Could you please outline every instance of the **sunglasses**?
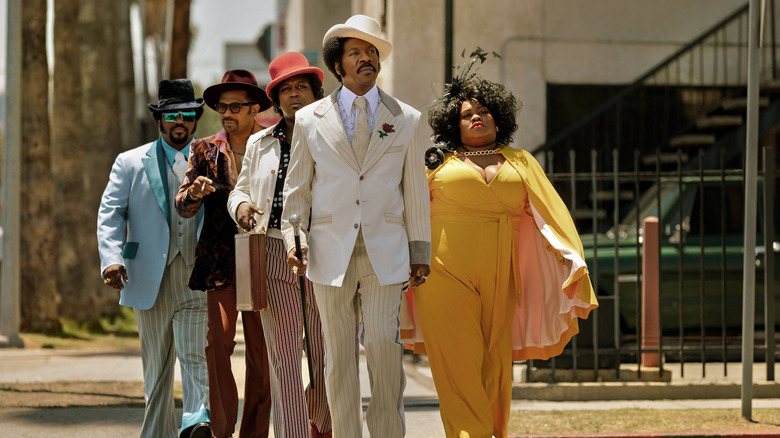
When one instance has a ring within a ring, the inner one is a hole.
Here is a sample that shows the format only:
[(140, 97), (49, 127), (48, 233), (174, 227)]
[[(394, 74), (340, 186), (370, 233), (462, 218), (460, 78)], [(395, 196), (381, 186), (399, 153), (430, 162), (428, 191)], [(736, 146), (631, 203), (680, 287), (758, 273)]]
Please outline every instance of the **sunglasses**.
[(241, 103), (235, 103), (225, 104), (220, 102), (215, 104), (215, 110), (220, 114), (224, 114), (229, 107), (231, 113), (235, 114), (239, 112), (243, 106), (251, 106), (257, 104), (253, 102)]
[(196, 112), (192, 111), (188, 111), (184, 112), (177, 112), (173, 113), (171, 112), (167, 112), (163, 113), (163, 120), (166, 122), (173, 123), (177, 122), (179, 114), (181, 113), (182, 121), (187, 122), (194, 122), (196, 118)]

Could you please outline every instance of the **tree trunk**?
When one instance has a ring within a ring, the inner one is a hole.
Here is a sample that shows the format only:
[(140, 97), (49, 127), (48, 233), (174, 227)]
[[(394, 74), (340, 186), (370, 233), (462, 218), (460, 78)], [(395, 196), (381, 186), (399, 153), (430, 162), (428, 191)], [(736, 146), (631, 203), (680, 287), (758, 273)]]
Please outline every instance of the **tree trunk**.
[(93, 266), (84, 263), (84, 255), (91, 252), (90, 244), (91, 224), (87, 223), (88, 217), (84, 200), (85, 189), (84, 166), (85, 153), (82, 134), (85, 130), (82, 124), (81, 97), (80, 52), (78, 29), (78, 3), (70, 0), (54, 0), (54, 71), (52, 117), (52, 162), (57, 171), (53, 176), (58, 198), (54, 206), (54, 213), (60, 237), (57, 261), (58, 272), (57, 281), (62, 300), (60, 304), (60, 315), (70, 319), (95, 323), (95, 312), (84, 312), (93, 305), (89, 287), (92, 283), (85, 280), (95, 275)]
[(86, 183), (85, 200), (90, 230), (90, 252), (84, 256), (84, 263), (92, 268), (88, 281), (94, 304), (90, 309), (97, 318), (105, 313), (113, 313), (118, 312), (116, 292), (103, 284), (100, 276), (95, 227), (101, 195), (106, 186), (114, 159), (122, 151), (120, 117), (124, 120), (125, 115), (120, 112), (117, 81), (118, 76), (116, 39), (117, 29), (115, 20), (117, 3), (113, 1), (97, 0), (80, 0), (79, 5), (80, 54), (81, 58), (82, 117), (85, 125), (83, 141), (86, 153), (84, 159)]
[(171, 37), (170, 70), (170, 79), (187, 78), (187, 63), (190, 38), (190, 0), (174, 0), (173, 21), (173, 31)]
[(56, 262), (58, 229), (55, 229), (53, 217), (53, 192), (50, 136), (48, 110), (48, 64), (46, 50), (46, 34), (47, 0), (27, 0), (22, 5), (22, 76), (26, 79), (22, 81), (21, 126), (22, 133), (21, 198), (25, 200), (21, 205), (21, 303), (22, 331), (61, 332), (58, 316), (59, 297), (56, 280), (57, 266)]
[[(144, 7), (145, 26), (144, 33), (144, 44), (151, 43), (153, 54), (154, 76), (151, 81), (152, 90), (154, 98), (151, 100), (156, 102), (157, 85), (160, 81), (167, 78), (165, 75), (164, 60), (168, 52), (165, 49), (167, 45), (166, 27), (168, 10), (168, 0), (143, 0), (140, 4), (142, 3)], [(158, 136), (155, 128), (155, 138)]]
[(140, 127), (138, 121), (136, 105), (136, 97), (130, 19), (130, 0), (114, 0), (116, 4), (116, 14), (117, 26), (116, 30), (117, 68), (118, 76), (117, 81), (119, 96), (119, 113), (122, 114), (123, 121), (120, 128), (122, 150), (126, 150), (139, 145), (140, 137)]

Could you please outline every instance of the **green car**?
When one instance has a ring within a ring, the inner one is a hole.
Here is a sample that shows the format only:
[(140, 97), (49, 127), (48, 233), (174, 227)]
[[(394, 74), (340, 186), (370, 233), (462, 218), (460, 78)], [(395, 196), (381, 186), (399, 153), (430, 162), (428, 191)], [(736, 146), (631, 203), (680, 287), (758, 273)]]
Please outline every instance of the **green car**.
[[(741, 176), (726, 176), (723, 181), (719, 176), (684, 176), (681, 182), (675, 177), (662, 179), (660, 183), (660, 247), (660, 307), (662, 332), (669, 335), (700, 334), (703, 326), (706, 333), (721, 334), (724, 323), (728, 334), (740, 334), (742, 325), (744, 186)], [(592, 276), (598, 274), (597, 287), (601, 302), (613, 295), (617, 287), (620, 324), (622, 334), (637, 334), (640, 295), (642, 230), (641, 223), (644, 218), (658, 215), (658, 184), (654, 184), (617, 225), (604, 234), (581, 235), (586, 259)], [(763, 179), (758, 179), (756, 243), (756, 325), (760, 330), (764, 325), (764, 272), (765, 268)], [(775, 212), (773, 245), (775, 275), (780, 278), (780, 243), (778, 237), (778, 190), (776, 187), (773, 207)], [(775, 325), (780, 328), (780, 305), (775, 304)], [(776, 303), (780, 295), (780, 281), (776, 280), (773, 296)], [(640, 248), (638, 265), (637, 244)], [(617, 261), (615, 256), (617, 238)], [(637, 216), (640, 226), (637, 230)]]

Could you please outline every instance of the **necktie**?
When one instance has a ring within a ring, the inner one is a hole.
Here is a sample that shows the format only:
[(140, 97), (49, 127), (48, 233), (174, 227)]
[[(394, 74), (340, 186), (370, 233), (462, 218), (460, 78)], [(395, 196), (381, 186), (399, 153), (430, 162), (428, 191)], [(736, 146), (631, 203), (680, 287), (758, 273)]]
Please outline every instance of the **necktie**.
[(352, 145), (353, 151), (357, 159), (358, 164), (362, 165), (366, 154), (370, 138), (370, 134), (368, 126), (366, 109), (367, 105), (367, 99), (361, 95), (354, 100), (354, 105), (358, 108), (358, 113), (355, 122), (352, 138)]
[(184, 180), (187, 171), (189, 166), (187, 160), (182, 152), (177, 152), (174, 159), (174, 163), (172, 167), (174, 173), (177, 177), (180, 182)]

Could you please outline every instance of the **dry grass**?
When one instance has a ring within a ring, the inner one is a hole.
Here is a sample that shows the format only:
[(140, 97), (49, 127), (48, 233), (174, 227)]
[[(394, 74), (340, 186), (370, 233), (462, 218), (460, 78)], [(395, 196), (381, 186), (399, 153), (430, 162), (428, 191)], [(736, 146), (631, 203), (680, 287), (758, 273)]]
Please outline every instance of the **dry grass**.
[(49, 349), (66, 349), (71, 350), (75, 349), (88, 350), (109, 350), (132, 351), (140, 351), (140, 342), (138, 337), (121, 336), (117, 336), (113, 334), (93, 334), (86, 338), (65, 336), (60, 337), (47, 335), (36, 333), (22, 333), (18, 336), (23, 340), (25, 348), (32, 349), (46, 348)]
[[(120, 381), (111, 382), (91, 381), (59, 381), (57, 382), (25, 383), (0, 383), (0, 408), (31, 408), (88, 407), (105, 406), (118, 407), (144, 407), (143, 383)], [(180, 382), (174, 382), (174, 399), (176, 407), (181, 407), (182, 391)]]
[(140, 342), (137, 330), (137, 325), (133, 311), (126, 307), (121, 307), (119, 314), (112, 317), (105, 317), (100, 319), (100, 327), (91, 329), (85, 325), (65, 318), (61, 318), (62, 334), (56, 335), (37, 333), (20, 333), (20, 337), (24, 343), (25, 348), (34, 349), (42, 348), (51, 349), (79, 349), (102, 350), (140, 351)]
[(581, 434), (658, 433), (686, 433), (697, 432), (722, 433), (732, 431), (772, 431), (780, 434), (780, 409), (753, 409), (753, 422), (742, 419), (740, 409), (702, 409), (664, 410), (625, 408), (627, 409), (562, 411), (530, 411), (516, 410), (511, 413), (509, 428), (510, 434), (532, 435)]

